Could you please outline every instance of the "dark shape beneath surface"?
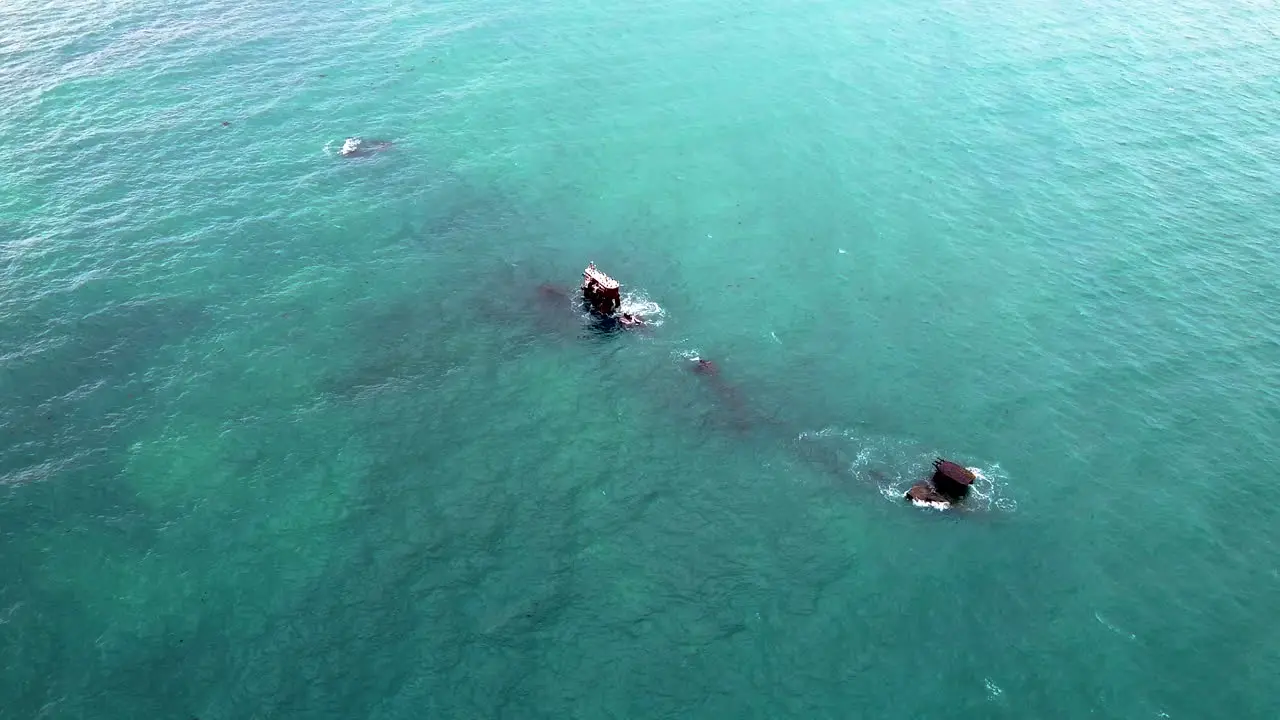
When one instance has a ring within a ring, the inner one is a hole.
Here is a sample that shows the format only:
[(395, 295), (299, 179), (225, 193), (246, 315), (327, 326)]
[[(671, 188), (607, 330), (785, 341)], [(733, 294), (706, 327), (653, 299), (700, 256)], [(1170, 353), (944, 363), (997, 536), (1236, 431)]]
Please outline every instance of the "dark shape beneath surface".
[(350, 137), (345, 140), (343, 145), (339, 151), (339, 155), (346, 158), (354, 158), (365, 157), (394, 146), (391, 141), (381, 140), (366, 140), (356, 137)]

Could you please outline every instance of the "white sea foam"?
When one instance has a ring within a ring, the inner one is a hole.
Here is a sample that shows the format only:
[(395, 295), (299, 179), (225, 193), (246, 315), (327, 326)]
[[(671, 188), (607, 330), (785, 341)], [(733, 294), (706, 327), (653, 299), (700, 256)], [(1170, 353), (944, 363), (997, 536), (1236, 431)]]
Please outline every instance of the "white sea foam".
[(665, 311), (659, 304), (652, 300), (642, 291), (622, 293), (621, 312), (641, 316), (648, 325), (656, 327), (662, 325), (665, 320)]

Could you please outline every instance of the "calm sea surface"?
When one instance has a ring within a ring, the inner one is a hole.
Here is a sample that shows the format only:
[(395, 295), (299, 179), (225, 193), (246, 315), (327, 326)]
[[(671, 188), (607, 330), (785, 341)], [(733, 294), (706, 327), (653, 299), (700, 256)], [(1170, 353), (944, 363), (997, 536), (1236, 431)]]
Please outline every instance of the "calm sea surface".
[[(10, 0), (0, 17), (0, 719), (503, 718), (986, 718), (1265, 719), (1280, 717), (1280, 515), (1274, 502), (1280, 438), (1280, 11), (1273, 3), (1200, 0), (736, 2), (442, 1)], [(653, 321), (643, 333), (597, 333), (564, 296), (590, 260), (617, 278)], [(946, 514), (904, 506), (897, 497), (940, 454), (983, 471), (970, 511)], [(336, 154), (347, 136), (393, 141), (386, 152), (351, 160)], [(693, 355), (716, 361), (718, 376), (690, 373)]]

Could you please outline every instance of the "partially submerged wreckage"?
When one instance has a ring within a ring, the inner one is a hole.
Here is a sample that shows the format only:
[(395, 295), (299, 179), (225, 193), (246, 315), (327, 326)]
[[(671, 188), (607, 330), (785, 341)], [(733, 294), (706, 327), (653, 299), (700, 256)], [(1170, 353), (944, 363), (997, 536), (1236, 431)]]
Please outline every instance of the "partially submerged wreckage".
[[(948, 509), (962, 502), (968, 495), (973, 484), (979, 478), (975, 472), (953, 461), (938, 458), (933, 461), (933, 475), (914, 483), (904, 494), (904, 499), (917, 506)], [(582, 274), (581, 297), (586, 309), (599, 320), (629, 328), (645, 325), (644, 319), (637, 314), (624, 312), (620, 283), (590, 262)], [(694, 358), (693, 371), (701, 375), (716, 376), (719, 369), (714, 362), (700, 358)]]
[(977, 478), (974, 472), (955, 462), (939, 458), (933, 462), (934, 471), (930, 479), (918, 481), (904, 494), (904, 498), (919, 506), (942, 508), (948, 508), (962, 501), (968, 494), (973, 483)]

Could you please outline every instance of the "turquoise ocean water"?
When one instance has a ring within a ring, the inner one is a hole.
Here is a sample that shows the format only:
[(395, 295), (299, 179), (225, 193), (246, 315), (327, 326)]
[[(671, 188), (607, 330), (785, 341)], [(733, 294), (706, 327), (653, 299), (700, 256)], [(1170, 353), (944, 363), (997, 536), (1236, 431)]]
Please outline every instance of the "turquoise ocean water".
[[(1273, 4), (1200, 0), (751, 2), (404, 1), (16, 0), (0, 8), (0, 720), (59, 718), (1246, 718), (1280, 718), (1280, 563), (1274, 490), (1280, 415), (1280, 12)], [(572, 287), (592, 260), (662, 311), (647, 333), (599, 335), (540, 284)], [(986, 474), (972, 511), (953, 515), (904, 507), (895, 497), (940, 454)], [(387, 152), (353, 161), (335, 155), (347, 135), (395, 141)], [(688, 372), (693, 353), (719, 363), (714, 379)]]

